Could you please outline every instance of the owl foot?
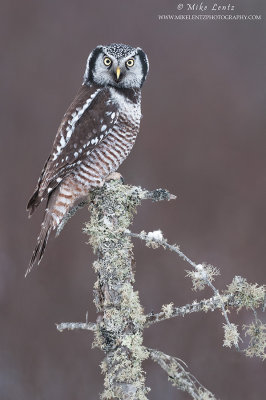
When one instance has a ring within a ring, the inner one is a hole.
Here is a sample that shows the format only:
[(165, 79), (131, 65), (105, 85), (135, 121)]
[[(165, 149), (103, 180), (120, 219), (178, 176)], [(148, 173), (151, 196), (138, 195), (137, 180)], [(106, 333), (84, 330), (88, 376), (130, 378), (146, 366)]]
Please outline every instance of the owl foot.
[(107, 182), (111, 180), (120, 180), (123, 185), (125, 182), (123, 177), (120, 173), (116, 172), (112, 172), (114, 173), (109, 174), (105, 180)]

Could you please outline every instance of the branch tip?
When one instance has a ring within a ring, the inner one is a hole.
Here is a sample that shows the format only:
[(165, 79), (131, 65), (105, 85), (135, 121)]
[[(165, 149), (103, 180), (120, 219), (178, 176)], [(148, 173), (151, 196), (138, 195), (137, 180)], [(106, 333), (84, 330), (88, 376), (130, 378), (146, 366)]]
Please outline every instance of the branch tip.
[(83, 330), (96, 331), (97, 326), (95, 323), (91, 323), (85, 322), (87, 323), (77, 322), (66, 322), (64, 323), (56, 324), (56, 327), (59, 332), (63, 332), (65, 330)]

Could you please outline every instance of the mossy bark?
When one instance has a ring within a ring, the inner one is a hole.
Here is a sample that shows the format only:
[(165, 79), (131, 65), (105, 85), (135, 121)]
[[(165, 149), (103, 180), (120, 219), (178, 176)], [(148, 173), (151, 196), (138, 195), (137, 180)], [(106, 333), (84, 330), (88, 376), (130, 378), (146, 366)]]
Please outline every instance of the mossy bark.
[(102, 371), (105, 375), (105, 390), (102, 395), (102, 399), (131, 399), (142, 400), (147, 399), (146, 394), (148, 390), (145, 386), (145, 374), (142, 368), (142, 361), (148, 357), (150, 353), (142, 346), (145, 320), (143, 309), (140, 304), (138, 293), (133, 289), (134, 277), (133, 267), (134, 261), (132, 249), (133, 245), (130, 236), (126, 235), (125, 231), (130, 225), (137, 206), (141, 201), (141, 192), (134, 188), (122, 184), (118, 181), (110, 181), (101, 188), (91, 193), (89, 207), (92, 218), (85, 228), (98, 259), (93, 264), (97, 277), (94, 293), (94, 302), (100, 315), (97, 320), (97, 327), (95, 335), (94, 345), (100, 348), (107, 354), (101, 365)]

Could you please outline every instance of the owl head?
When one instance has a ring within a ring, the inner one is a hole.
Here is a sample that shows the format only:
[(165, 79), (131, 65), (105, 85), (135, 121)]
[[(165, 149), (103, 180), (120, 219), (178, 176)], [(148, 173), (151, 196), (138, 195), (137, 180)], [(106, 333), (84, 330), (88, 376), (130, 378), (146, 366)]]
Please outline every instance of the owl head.
[(148, 58), (141, 48), (134, 48), (128, 45), (122, 44), (112, 44), (105, 46), (97, 46), (91, 53), (88, 58), (84, 78), (83, 84), (97, 84), (101, 86), (110, 86), (122, 88), (140, 88), (145, 80), (148, 72), (149, 66)]

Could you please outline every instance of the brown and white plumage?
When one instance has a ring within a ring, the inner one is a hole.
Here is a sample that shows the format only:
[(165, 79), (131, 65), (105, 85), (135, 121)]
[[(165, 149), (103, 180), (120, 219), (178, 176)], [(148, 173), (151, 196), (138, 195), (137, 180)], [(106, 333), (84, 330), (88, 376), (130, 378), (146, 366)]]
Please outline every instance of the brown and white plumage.
[(148, 61), (144, 52), (139, 48), (135, 48), (125, 45), (113, 44), (109, 46), (99, 46), (89, 55), (83, 84), (63, 118), (58, 130), (50, 155), (44, 166), (35, 191), (29, 202), (27, 207), (30, 216), (43, 199), (47, 197), (47, 204), (40, 234), (26, 274), (30, 271), (36, 261), (40, 262), (51, 230), (56, 229), (65, 215), (73, 206), (75, 201), (87, 195), (93, 188), (102, 186), (108, 175), (116, 170), (128, 155), (133, 146), (139, 129), (141, 114), (141, 87), (146, 77), (148, 70)]

